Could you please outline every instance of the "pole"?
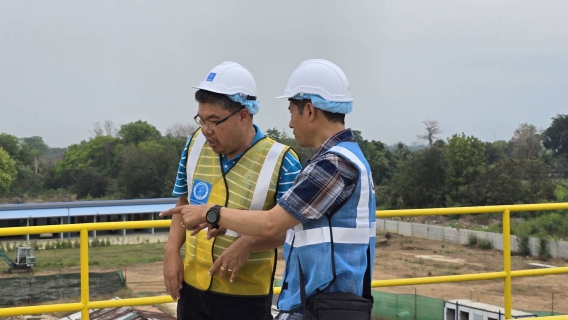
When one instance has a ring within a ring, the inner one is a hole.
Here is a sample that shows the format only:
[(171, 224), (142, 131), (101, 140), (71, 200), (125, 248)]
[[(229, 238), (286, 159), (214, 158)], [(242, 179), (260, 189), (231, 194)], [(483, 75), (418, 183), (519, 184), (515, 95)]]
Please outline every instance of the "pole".
[(414, 320), (418, 319), (417, 318), (417, 291), (415, 286), (414, 291), (414, 296), (415, 300), (414, 303), (415, 301), (414, 308), (415, 308), (414, 311)]
[(552, 293), (552, 301), (551, 312), (551, 316), (555, 315), (554, 314), (554, 310), (553, 312), (554, 308), (554, 290)]
[(511, 260), (510, 228), (510, 210), (505, 210), (503, 213), (503, 217), (502, 221), (503, 225), (503, 258), (504, 270), (506, 274), (504, 281), (504, 307), (505, 319), (511, 319), (512, 299), (512, 293)]
[(89, 248), (88, 233), (88, 229), (82, 229), (80, 232), (80, 248), (81, 284), (81, 305), (82, 303), (81, 318), (83, 320), (89, 320), (89, 311), (88, 307), (89, 301), (89, 259), (88, 252)]

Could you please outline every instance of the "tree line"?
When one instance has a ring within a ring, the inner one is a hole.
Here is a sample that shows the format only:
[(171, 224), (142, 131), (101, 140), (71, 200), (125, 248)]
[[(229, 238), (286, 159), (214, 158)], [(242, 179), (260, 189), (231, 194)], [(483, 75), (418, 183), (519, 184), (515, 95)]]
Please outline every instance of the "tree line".
[[(422, 208), (556, 202), (568, 202), (568, 115), (559, 115), (553, 118), (549, 127), (542, 131), (528, 123), (519, 125), (510, 140), (487, 142), (463, 133), (453, 135), (445, 140), (438, 138), (442, 131), (437, 121), (425, 120), (425, 132), (416, 136), (427, 144), (418, 151), (400, 142), (391, 147), (380, 141), (364, 139), (360, 131), (354, 130), (355, 137), (370, 164), (376, 186), (378, 209)], [(7, 203), (37, 199), (41, 201), (66, 200), (59, 198), (67, 194), (72, 199), (123, 199), (169, 197), (174, 183), (180, 156), (187, 139), (196, 128), (189, 125), (174, 125), (163, 135), (152, 125), (142, 120), (117, 126), (111, 120), (93, 125), (92, 138), (65, 148), (49, 148), (39, 136), (21, 138), (5, 133), (0, 134), (0, 200)], [(265, 132), (269, 137), (293, 147), (304, 165), (315, 150), (299, 147), (296, 139), (273, 127)], [(520, 213), (522, 217), (532, 218), (536, 213)]]
[(0, 133), (0, 199), (5, 203), (21, 202), (30, 200), (51, 201), (70, 199), (125, 199), (169, 197), (173, 187), (180, 157), (188, 136), (196, 129), (192, 126), (178, 124), (168, 129), (164, 136), (157, 128), (145, 121), (137, 121), (117, 127), (112, 121), (105, 121), (103, 125), (96, 123), (91, 131), (93, 137), (65, 148), (51, 148), (45, 144), (41, 137), (19, 138), (6, 133)]

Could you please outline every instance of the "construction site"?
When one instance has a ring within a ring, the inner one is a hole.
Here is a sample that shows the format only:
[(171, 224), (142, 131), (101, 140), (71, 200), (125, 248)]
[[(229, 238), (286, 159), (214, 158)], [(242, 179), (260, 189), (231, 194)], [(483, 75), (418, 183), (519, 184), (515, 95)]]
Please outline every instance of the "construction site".
[[(485, 250), (475, 247), (401, 235), (394, 233), (379, 232), (374, 270), (374, 280), (400, 279), (501, 271), (503, 263), (503, 254), (495, 249)], [(387, 287), (374, 288), (375, 303), (373, 310), (376, 319), (443, 319), (445, 302), (462, 299), (499, 307), (504, 307), (503, 280), (491, 280)], [(38, 259), (38, 268), (32, 272), (3, 273), (0, 277), (0, 308), (51, 303), (67, 303), (80, 301), (80, 265), (50, 270), (41, 270), (41, 261)], [(98, 300), (120, 298), (125, 299), (158, 296), (166, 294), (162, 273), (162, 263), (157, 261), (150, 263), (138, 263), (118, 268), (99, 267), (95, 264), (89, 267), (90, 296), (92, 300)], [(568, 274), (558, 274), (545, 276), (516, 278), (512, 282), (512, 310), (542, 316), (568, 314)], [(148, 254), (161, 255), (161, 248), (167, 239), (167, 233), (151, 235), (143, 233), (127, 236), (123, 242), (121, 238), (109, 238), (113, 250), (132, 251), (138, 247), (147, 247)], [(539, 259), (512, 255), (512, 270), (530, 269), (532, 264), (543, 264)], [(154, 312), (175, 317), (175, 303), (154, 304)], [(66, 319), (75, 312), (42, 315), (43, 319)], [(565, 259), (551, 259), (545, 264), (560, 267), (566, 266)], [(275, 278), (281, 279), (285, 261), (279, 258)], [(55, 249), (64, 252), (78, 254), (78, 249)], [(136, 310), (116, 308), (113, 312), (136, 312)], [(25, 319), (25, 316), (18, 316), (11, 319)], [(91, 314), (91, 319), (97, 319), (95, 314)], [(91, 260), (99, 261), (94, 255)], [(45, 243), (50, 240), (41, 240)]]

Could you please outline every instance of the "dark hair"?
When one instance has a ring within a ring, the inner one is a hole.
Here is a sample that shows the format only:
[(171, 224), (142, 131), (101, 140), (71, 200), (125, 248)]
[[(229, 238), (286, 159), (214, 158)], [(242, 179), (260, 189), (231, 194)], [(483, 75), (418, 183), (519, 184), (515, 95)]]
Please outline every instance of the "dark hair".
[(243, 105), (230, 99), (227, 95), (217, 93), (201, 89), (195, 92), (195, 100), (199, 103), (217, 104), (221, 106), (221, 108), (230, 112), (234, 112), (243, 107)]
[[(323, 113), (327, 120), (334, 123), (338, 123), (345, 124), (345, 114), (328, 112), (320, 109)], [(303, 114), (303, 110), (307, 104), (308, 103), (313, 103), (308, 99), (300, 100), (289, 98), (291, 99), (288, 99), (290, 102), (298, 107), (298, 111), (300, 115)]]

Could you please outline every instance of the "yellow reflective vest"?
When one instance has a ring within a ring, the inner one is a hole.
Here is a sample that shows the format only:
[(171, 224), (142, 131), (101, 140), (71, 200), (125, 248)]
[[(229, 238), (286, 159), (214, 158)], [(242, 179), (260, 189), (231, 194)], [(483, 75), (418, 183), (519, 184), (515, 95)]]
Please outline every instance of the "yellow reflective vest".
[[(249, 147), (231, 169), (223, 175), (220, 156), (209, 147), (203, 134), (199, 131), (194, 134), (188, 149), (186, 169), (188, 185), (188, 199), (202, 199), (206, 203), (244, 210), (268, 210), (274, 207), (279, 173), (285, 154), (290, 148), (266, 137)], [(232, 295), (261, 296), (269, 294), (272, 288), (276, 261), (276, 249), (252, 252), (248, 259), (239, 271), (239, 275), (233, 283), (229, 282), (230, 275), (220, 279), (218, 272), (209, 277), (208, 272), (213, 262), (241, 235), (231, 230), (227, 230), (226, 235), (206, 240), (206, 230), (202, 230), (196, 235), (191, 237), (188, 231), (186, 235), (186, 248), (184, 264), (184, 281), (196, 289)]]

